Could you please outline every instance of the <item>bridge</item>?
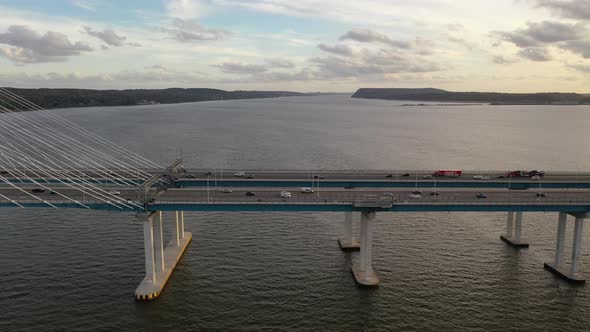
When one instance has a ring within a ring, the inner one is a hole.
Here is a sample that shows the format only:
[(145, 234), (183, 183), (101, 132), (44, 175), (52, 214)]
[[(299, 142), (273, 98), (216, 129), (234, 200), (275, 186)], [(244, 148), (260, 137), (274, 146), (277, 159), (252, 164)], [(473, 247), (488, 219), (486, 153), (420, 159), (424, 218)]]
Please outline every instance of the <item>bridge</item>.
[[(335, 212), (343, 214), (343, 232), (338, 244), (344, 250), (360, 250), (360, 263), (350, 268), (358, 286), (377, 286), (380, 278), (372, 265), (374, 221), (376, 213), (414, 212), (506, 212), (506, 230), (499, 238), (516, 249), (529, 247), (521, 232), (525, 212), (554, 212), (558, 215), (555, 258), (544, 265), (546, 269), (571, 282), (585, 282), (580, 266), (583, 225), (590, 212), (590, 172), (548, 172), (539, 179), (507, 176), (505, 171), (470, 171), (457, 178), (432, 177), (432, 171), (388, 170), (197, 170), (185, 169), (181, 158), (166, 167), (154, 163), (25, 100), (0, 87), (0, 197), (0, 208), (75, 208), (134, 213), (143, 225), (146, 275), (135, 292), (136, 300), (152, 300), (159, 296), (191, 240), (192, 234), (184, 229), (184, 211), (240, 211)], [(574, 218), (574, 233), (571, 260), (568, 264), (564, 260), (565, 233), (568, 217)], [(361, 232), (358, 239), (352, 232), (354, 215), (360, 215)], [(171, 221), (163, 220), (161, 211), (175, 211), (175, 218)], [(171, 227), (173, 236), (167, 242), (163, 236), (163, 226)], [(290, 197), (281, 196), (281, 191), (288, 191)]]

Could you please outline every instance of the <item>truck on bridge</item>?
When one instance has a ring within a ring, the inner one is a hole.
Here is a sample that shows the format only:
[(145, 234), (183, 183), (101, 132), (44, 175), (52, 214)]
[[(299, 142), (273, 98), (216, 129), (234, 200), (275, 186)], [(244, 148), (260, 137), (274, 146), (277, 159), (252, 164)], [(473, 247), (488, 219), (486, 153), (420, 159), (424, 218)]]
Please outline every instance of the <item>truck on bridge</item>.
[(431, 175), (434, 177), (459, 177), (462, 175), (462, 171), (460, 170), (437, 170)]

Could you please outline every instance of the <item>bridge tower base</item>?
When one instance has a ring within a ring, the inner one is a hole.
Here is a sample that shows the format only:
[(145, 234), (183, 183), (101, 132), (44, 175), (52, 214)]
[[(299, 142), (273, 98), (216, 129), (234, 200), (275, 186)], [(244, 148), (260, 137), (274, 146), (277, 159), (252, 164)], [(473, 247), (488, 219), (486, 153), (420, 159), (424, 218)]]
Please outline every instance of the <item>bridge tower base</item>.
[(185, 251), (192, 238), (192, 234), (188, 232), (184, 232), (184, 215), (182, 211), (180, 213), (176, 212), (175, 232), (172, 232), (174, 237), (165, 247), (163, 246), (162, 217), (161, 211), (151, 213), (139, 217), (143, 219), (146, 275), (136, 290), (134, 295), (136, 300), (143, 301), (149, 301), (158, 298), (180, 259)]
[(352, 211), (346, 211), (344, 221), (344, 233), (343, 237), (339, 238), (338, 241), (339, 245), (342, 250), (360, 250), (360, 245), (358, 241), (354, 240), (352, 228)]
[(500, 239), (509, 245), (515, 248), (528, 248), (529, 244), (523, 241), (521, 237), (522, 230), (522, 226), (523, 212), (516, 212), (516, 218), (514, 218), (515, 213), (511, 211), (507, 215), (506, 234), (501, 234)]
[(351, 269), (356, 282), (360, 287), (374, 287), (379, 285), (379, 278), (372, 266), (372, 244), (374, 225), (374, 221), (376, 213), (373, 211), (363, 211), (361, 214), (361, 233), (360, 256), (360, 263), (353, 265)]
[(563, 263), (564, 249), (566, 227), (567, 217), (567, 213), (561, 212), (559, 214), (555, 258), (554, 262), (548, 263), (549, 262), (544, 263), (544, 268), (561, 278), (567, 281), (575, 283), (585, 283), (585, 277), (580, 273), (579, 265), (582, 249), (582, 240), (584, 215), (575, 215), (574, 234), (572, 250), (572, 261), (569, 269), (565, 267)]

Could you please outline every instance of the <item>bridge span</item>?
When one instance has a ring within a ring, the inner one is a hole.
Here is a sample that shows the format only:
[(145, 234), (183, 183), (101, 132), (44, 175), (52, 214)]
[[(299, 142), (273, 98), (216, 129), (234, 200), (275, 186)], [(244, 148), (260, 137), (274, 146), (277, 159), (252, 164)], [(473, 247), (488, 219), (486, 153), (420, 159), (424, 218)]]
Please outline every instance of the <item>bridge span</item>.
[[(374, 222), (376, 213), (416, 212), (506, 212), (506, 229), (500, 239), (517, 249), (529, 247), (521, 232), (525, 212), (554, 212), (558, 214), (555, 258), (544, 265), (546, 269), (571, 282), (585, 282), (580, 267), (583, 225), (590, 212), (590, 172), (545, 172), (542, 177), (515, 177), (504, 171), (465, 171), (459, 178), (433, 177), (432, 171), (388, 171), (238, 170), (185, 170), (180, 159), (165, 168), (28, 101), (6, 89), (0, 87), (0, 208), (77, 208), (135, 213), (143, 226), (146, 275), (134, 293), (137, 300), (153, 300), (159, 296), (191, 240), (192, 234), (184, 229), (184, 211), (291, 211), (337, 212), (343, 214), (343, 232), (338, 244), (344, 250), (360, 250), (360, 263), (350, 268), (359, 286), (377, 286), (380, 280), (372, 264)], [(571, 261), (567, 265), (564, 258), (565, 232), (569, 215), (575, 220)], [(360, 217), (360, 237), (352, 234), (352, 225), (355, 215)], [(163, 220), (161, 211), (175, 211), (174, 221)], [(165, 225), (172, 228), (172, 238), (165, 242), (163, 229)], [(280, 195), (280, 191), (289, 191), (290, 195)]]

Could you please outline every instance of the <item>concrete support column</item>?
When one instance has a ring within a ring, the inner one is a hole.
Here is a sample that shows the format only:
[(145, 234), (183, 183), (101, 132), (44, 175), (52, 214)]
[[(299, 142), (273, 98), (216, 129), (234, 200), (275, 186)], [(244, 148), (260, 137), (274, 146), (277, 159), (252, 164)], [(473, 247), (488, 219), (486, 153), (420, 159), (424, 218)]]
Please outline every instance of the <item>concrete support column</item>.
[(157, 282), (156, 277), (155, 271), (154, 248), (153, 220), (152, 215), (143, 221), (144, 245), (145, 255), (146, 275), (145, 279), (155, 284)]
[(185, 238), (184, 223), (184, 211), (180, 211), (180, 229), (181, 239), (183, 239)]
[(174, 232), (175, 240), (175, 245), (178, 246), (180, 245), (181, 235), (180, 230), (180, 226), (179, 211), (176, 211), (175, 214), (175, 234)]
[(156, 272), (160, 272), (164, 271), (165, 264), (164, 259), (164, 249), (163, 234), (162, 217), (162, 213), (163, 212), (159, 211), (154, 214), (155, 218), (154, 225), (154, 240), (155, 258)]
[(560, 267), (563, 261), (564, 248), (566, 228), (567, 214), (563, 212), (560, 212), (559, 215), (557, 232), (556, 249), (555, 259), (554, 266), (556, 267)]
[(515, 225), (514, 238), (516, 242), (521, 242), (522, 224), (523, 216), (523, 212), (519, 211), (520, 212), (516, 212)]
[(509, 245), (516, 248), (528, 248), (530, 244), (522, 242), (522, 226), (523, 214), (522, 210), (517, 212), (508, 212), (506, 227), (506, 234), (500, 235), (501, 239)]
[(373, 211), (363, 211), (361, 214), (361, 233), (360, 256), (360, 263), (352, 268), (355, 279), (358, 284), (362, 286), (375, 286), (379, 284), (379, 279), (372, 267), (372, 243), (374, 226), (375, 212)]
[(343, 237), (338, 239), (339, 244), (342, 250), (357, 250), (361, 247), (358, 242), (354, 240), (352, 228), (352, 211), (345, 211), (343, 229)]
[(584, 217), (576, 217), (575, 220), (574, 231), (574, 235), (572, 249), (572, 253), (571, 274), (573, 275), (579, 272), (579, 261), (581, 256), (582, 250), (582, 243), (583, 227)]
[(509, 211), (507, 216), (506, 231), (506, 236), (508, 237), (512, 237), (513, 235), (513, 229), (514, 213), (513, 211)]

